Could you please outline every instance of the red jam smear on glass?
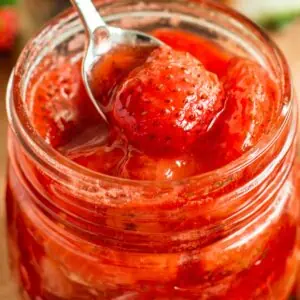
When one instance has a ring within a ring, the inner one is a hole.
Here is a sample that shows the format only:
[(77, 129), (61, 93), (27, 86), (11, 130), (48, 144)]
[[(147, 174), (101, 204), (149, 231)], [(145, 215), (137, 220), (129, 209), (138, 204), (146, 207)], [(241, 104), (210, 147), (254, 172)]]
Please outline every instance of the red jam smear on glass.
[(263, 68), (256, 63), (245, 58), (235, 57), (218, 46), (190, 33), (165, 29), (155, 30), (154, 34), (168, 45), (154, 50), (149, 48), (139, 49), (124, 47), (113, 52), (95, 69), (94, 87), (97, 97), (104, 107), (109, 120), (108, 126), (100, 119), (87, 96), (80, 78), (80, 61), (72, 64), (72, 60), (59, 61), (36, 82), (31, 92), (32, 109), (31, 113), (34, 126), (47, 142), (73, 161), (94, 171), (125, 178), (144, 180), (161, 180), (182, 179), (218, 168), (234, 160), (253, 147), (268, 128), (276, 101), (276, 86)]
[[(108, 126), (97, 113), (83, 87), (80, 72), (81, 59), (47, 57), (38, 68), (30, 86), (28, 101), (29, 112), (34, 126), (47, 143), (74, 162), (94, 171), (120, 177), (141, 180), (168, 180), (185, 178), (219, 168), (235, 160), (254, 146), (270, 127), (277, 102), (276, 85), (261, 66), (249, 59), (237, 57), (209, 41), (186, 32), (160, 28), (153, 33), (169, 46), (154, 50), (125, 48), (116, 50), (95, 73), (94, 87), (110, 121)], [(8, 222), (17, 222), (9, 234), (15, 239), (19, 249), (13, 255), (20, 258), (19, 272), (23, 287), (30, 299), (129, 299), (151, 300), (156, 299), (258, 299), (271, 294), (270, 287), (276, 287), (273, 295), (286, 295), (287, 283), (296, 266), (293, 252), (296, 236), (296, 229), (289, 212), (298, 209), (292, 206), (274, 218), (275, 204), (234, 233), (222, 238), (227, 233), (226, 224), (207, 236), (193, 238), (193, 231), (224, 219), (237, 203), (223, 205), (216, 195), (216, 202), (207, 199), (182, 203), (182, 199), (173, 199), (170, 191), (170, 203), (161, 206), (152, 203), (144, 206), (141, 199), (134, 199), (120, 207), (111, 205), (90, 203), (93, 213), (81, 207), (82, 195), (69, 195), (65, 188), (42, 172), (36, 171), (25, 158), (25, 168), (34, 172), (32, 185), (44, 192), (58, 207), (65, 208), (66, 214), (60, 217), (81, 227), (88, 237), (75, 237), (64, 227), (41, 217), (32, 223), (35, 215), (40, 215), (39, 209), (28, 200), (18, 205), (12, 199), (20, 197), (31, 199), (33, 195), (27, 190), (8, 188)], [(147, 235), (159, 236), (165, 233), (171, 233), (165, 242), (155, 240), (155, 245), (149, 244)], [(185, 249), (181, 248), (181, 241), (191, 231), (191, 242)], [(9, 182), (16, 182), (18, 178), (13, 169), (9, 174)], [(49, 204), (46, 199), (41, 199), (41, 203)], [(79, 211), (81, 219), (75, 219)], [(19, 181), (13, 186), (22, 186)], [(87, 241), (90, 237), (97, 242)], [(88, 223), (80, 222), (88, 218)]]

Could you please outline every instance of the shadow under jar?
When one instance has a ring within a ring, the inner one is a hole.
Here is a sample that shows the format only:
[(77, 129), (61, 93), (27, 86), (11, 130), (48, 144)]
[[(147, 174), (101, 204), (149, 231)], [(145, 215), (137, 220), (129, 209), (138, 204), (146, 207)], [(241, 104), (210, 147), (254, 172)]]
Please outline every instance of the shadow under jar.
[(212, 1), (147, 1), (97, 1), (98, 6), (111, 24), (148, 31), (160, 27), (173, 27), (191, 31), (210, 39), (238, 55), (249, 57), (263, 65), (276, 80), (280, 93), (280, 101), (271, 130), (251, 151), (232, 163), (215, 171), (179, 181), (163, 182), (131, 181), (95, 173), (68, 160), (45, 143), (32, 127), (27, 113), (30, 105), (26, 92), (39, 62), (49, 53), (61, 56), (78, 55), (83, 52), (84, 36), (82, 26), (73, 11), (68, 11), (55, 19), (25, 47), (9, 83), (7, 101), (10, 125), (8, 146), (9, 150), (7, 197), (8, 233), (12, 270), (20, 288), (21, 299), (39, 300), (86, 299), (261, 299), (288, 299), (294, 284), (297, 270), (297, 222), (299, 209), (295, 194), (293, 163), (295, 155), (296, 108), (292, 93), (291, 81), (286, 62), (279, 50), (254, 24), (227, 8)]

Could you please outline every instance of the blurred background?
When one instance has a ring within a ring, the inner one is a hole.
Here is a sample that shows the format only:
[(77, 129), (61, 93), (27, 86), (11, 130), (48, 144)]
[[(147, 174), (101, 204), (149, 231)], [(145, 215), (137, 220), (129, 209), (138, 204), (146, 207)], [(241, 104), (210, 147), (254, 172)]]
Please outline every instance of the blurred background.
[[(47, 20), (54, 16), (62, 10), (69, 6), (69, 0), (0, 0), (0, 300), (15, 300), (12, 292), (13, 288), (10, 284), (6, 259), (5, 232), (4, 226), (5, 222), (4, 207), (5, 179), (6, 157), (6, 141), (7, 121), (5, 109), (5, 95), (6, 87), (9, 75), (18, 56), (23, 46), (30, 37), (39, 30)], [(289, 62), (293, 75), (296, 92), (300, 95), (300, 0), (222, 0), (227, 4), (233, 7), (247, 15), (257, 23), (265, 28), (276, 42), (285, 54)]]

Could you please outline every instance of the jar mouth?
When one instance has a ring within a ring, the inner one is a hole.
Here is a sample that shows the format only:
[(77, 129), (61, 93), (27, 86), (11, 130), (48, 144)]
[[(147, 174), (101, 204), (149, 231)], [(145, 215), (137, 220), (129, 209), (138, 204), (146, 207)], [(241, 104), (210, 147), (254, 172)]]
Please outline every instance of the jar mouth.
[[(276, 64), (279, 68), (280, 72), (277, 79), (281, 92), (281, 100), (283, 104), (278, 118), (274, 123), (270, 132), (263, 137), (253, 148), (234, 161), (218, 169), (208, 172), (179, 180), (159, 181), (134, 180), (111, 176), (93, 171), (75, 163), (61, 154), (45, 142), (35, 131), (24, 108), (24, 101), (20, 85), (24, 69), (23, 65), (32, 48), (39, 43), (39, 39), (49, 32), (49, 27), (59, 25), (62, 20), (73, 19), (77, 19), (76, 14), (72, 8), (64, 12), (49, 22), (47, 26), (28, 43), (23, 50), (15, 68), (9, 80), (6, 99), (9, 122), (12, 128), (25, 150), (35, 162), (48, 169), (54, 172), (60, 172), (76, 178), (81, 178), (90, 182), (96, 182), (100, 181), (109, 182), (116, 184), (134, 186), (157, 186), (161, 187), (178, 186), (182, 186), (196, 182), (209, 183), (232, 176), (241, 171), (252, 164), (262, 156), (269, 151), (279, 138), (287, 126), (292, 115), (293, 99), (293, 92), (289, 69), (287, 62), (281, 51), (262, 29), (251, 21), (239, 13), (215, 1), (207, 0), (201, 2), (193, 0), (190, 5), (205, 5), (210, 7), (214, 10), (226, 15), (231, 21), (237, 24), (242, 24), (248, 32), (258, 37), (259, 40), (266, 44)], [(292, 135), (286, 143), (287, 150), (291, 147), (296, 129), (296, 123)], [(98, 4), (110, 4), (110, 0), (100, 0)]]

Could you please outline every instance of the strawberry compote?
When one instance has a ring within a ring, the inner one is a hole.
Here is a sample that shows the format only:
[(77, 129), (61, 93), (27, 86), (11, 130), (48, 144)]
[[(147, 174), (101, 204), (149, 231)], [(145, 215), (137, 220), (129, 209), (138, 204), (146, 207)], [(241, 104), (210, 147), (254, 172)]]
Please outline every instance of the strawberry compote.
[[(108, 124), (101, 119), (86, 92), (81, 79), (82, 42), (79, 35), (68, 40), (69, 44), (58, 47), (37, 60), (38, 50), (31, 51), (65, 25), (59, 19), (50, 32), (46, 30), (28, 45), (17, 64), (8, 99), (9, 115), (12, 129), (9, 133), (9, 158), (7, 196), (8, 236), (13, 274), (18, 282), (22, 299), (38, 300), (89, 299), (221, 299), (288, 299), (297, 274), (297, 234), (298, 204), (294, 190), (294, 172), (292, 168), (295, 152), (296, 117), (290, 93), (289, 75), (280, 53), (273, 44), (264, 62), (228, 49), (206, 37), (176, 28), (156, 28), (152, 33), (167, 45), (156, 48), (122, 46), (114, 49), (94, 70), (93, 89), (108, 119)], [(245, 20), (218, 4), (207, 2), (208, 11), (239, 18), (238, 31)], [(253, 35), (260, 35), (259, 29), (247, 22)], [(202, 11), (207, 6), (195, 5), (190, 9)], [(269, 41), (260, 36), (264, 44), (269, 45)], [(67, 13), (60, 18), (69, 20)], [(263, 48), (260, 56), (267, 55)]]

